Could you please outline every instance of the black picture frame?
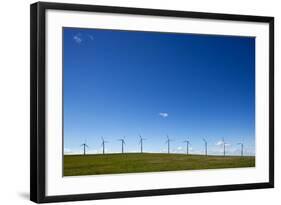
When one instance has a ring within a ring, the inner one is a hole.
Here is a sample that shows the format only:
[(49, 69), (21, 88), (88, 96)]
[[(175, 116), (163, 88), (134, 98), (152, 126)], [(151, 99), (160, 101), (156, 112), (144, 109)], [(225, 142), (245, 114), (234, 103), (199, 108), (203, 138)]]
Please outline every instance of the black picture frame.
[[(31, 5), (30, 10), (30, 200), (39, 203), (84, 200), (91, 200), (117, 198), (161, 195), (180, 194), (204, 192), (239, 190), (267, 188), (274, 188), (274, 17), (257, 16), (209, 13), (151, 9), (118, 7), (87, 5), (75, 4), (55, 3), (39, 2)], [(46, 75), (45, 64), (46, 64), (45, 53), (45, 37), (46, 33), (45, 29), (46, 9), (78, 11), (110, 13), (131, 14), (157, 16), (163, 16), (187, 18), (208, 19), (254, 22), (261, 22), (269, 24), (269, 112), (269, 181), (261, 183), (237, 184), (214, 186), (209, 186), (186, 188), (177, 188), (116, 192), (98, 193), (50, 196), (46, 196), (45, 188), (46, 184), (45, 175), (46, 162), (45, 157), (45, 137), (46, 129), (45, 125), (46, 107), (46, 99), (45, 94), (46, 83), (45, 79)]]

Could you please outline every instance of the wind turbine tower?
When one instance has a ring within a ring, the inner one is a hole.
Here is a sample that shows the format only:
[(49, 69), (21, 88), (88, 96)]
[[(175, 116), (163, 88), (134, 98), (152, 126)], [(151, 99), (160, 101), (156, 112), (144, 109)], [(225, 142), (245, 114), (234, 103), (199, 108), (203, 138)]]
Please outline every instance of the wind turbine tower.
[(105, 141), (103, 137), (101, 137), (102, 141), (103, 154), (105, 154), (105, 143), (108, 143), (108, 141)]
[(168, 146), (168, 155), (170, 152), (170, 142), (171, 140), (167, 134), (167, 138), (166, 142)]
[(224, 157), (226, 152), (225, 147), (226, 143), (225, 142), (224, 137), (222, 141), (223, 141), (223, 155)]
[(141, 150), (141, 153), (143, 153), (143, 140), (147, 140), (144, 138), (143, 139), (141, 135), (138, 137), (140, 137), (140, 141), (139, 142)]
[(83, 146), (83, 155), (86, 155), (86, 146), (88, 149), (88, 145), (85, 143), (84, 143), (80, 146)]
[(122, 142), (121, 143), (122, 155), (124, 152), (124, 148), (125, 142), (124, 138), (126, 137), (122, 138), (117, 140)]
[(207, 141), (204, 137), (203, 139), (205, 147), (205, 156), (207, 156), (208, 155), (207, 150)]
[(184, 143), (186, 143), (186, 154), (189, 155), (189, 144), (190, 144), (189, 140), (185, 140)]

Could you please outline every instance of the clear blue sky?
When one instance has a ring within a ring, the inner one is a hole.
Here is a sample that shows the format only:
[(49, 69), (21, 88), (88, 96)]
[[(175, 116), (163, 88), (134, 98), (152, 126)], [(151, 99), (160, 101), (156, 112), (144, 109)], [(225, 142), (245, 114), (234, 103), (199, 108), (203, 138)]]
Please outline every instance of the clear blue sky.
[(237, 143), (243, 141), (245, 145), (245, 154), (254, 155), (255, 151), (255, 37), (243, 37), (165, 33), (68, 28), (63, 29), (64, 69), (64, 147), (65, 153), (82, 153), (81, 145), (86, 140), (90, 153), (101, 153), (101, 135), (110, 143), (106, 144), (107, 152), (121, 152), (121, 144), (117, 139), (125, 136), (125, 151), (131, 152), (139, 151), (138, 136), (140, 134), (147, 139), (144, 143), (144, 152), (167, 152), (165, 141), (168, 134), (172, 140), (171, 145), (171, 152), (183, 153), (185, 150), (184, 139), (190, 139), (191, 153), (204, 153), (203, 137), (208, 140), (209, 154), (221, 154), (222, 150), (219, 141), (225, 139), (228, 154), (240, 154), (240, 149)]

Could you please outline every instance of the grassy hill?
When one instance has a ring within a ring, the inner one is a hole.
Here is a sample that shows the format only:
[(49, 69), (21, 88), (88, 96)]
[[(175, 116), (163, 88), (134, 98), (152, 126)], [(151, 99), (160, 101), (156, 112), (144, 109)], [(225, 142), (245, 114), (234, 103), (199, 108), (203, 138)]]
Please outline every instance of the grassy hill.
[(64, 155), (64, 176), (90, 175), (101, 174), (127, 173), (146, 172), (185, 170), (211, 169), (222, 168), (255, 167), (255, 157), (224, 156), (209, 156), (195, 155), (173, 154), (149, 153), (128, 153), (124, 154), (86, 155), (87, 156), (79, 155)]

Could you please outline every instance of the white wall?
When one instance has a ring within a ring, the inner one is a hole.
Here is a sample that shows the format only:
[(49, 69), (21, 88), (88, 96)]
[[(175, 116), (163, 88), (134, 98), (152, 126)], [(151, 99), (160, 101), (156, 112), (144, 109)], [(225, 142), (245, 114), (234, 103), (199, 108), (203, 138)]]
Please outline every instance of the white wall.
[[(0, 111), (0, 179), (0, 204), (32, 204), (28, 199), (29, 195), (29, 4), (35, 1), (13, 0), (1, 2), (0, 11)], [(94, 4), (152, 8), (182, 10), (228, 13), (275, 16), (275, 50), (276, 54), (275, 67), (275, 105), (276, 103), (275, 112), (276, 127), (275, 134), (275, 148), (280, 147), (281, 141), (279, 137), (281, 133), (281, 109), (281, 93), (279, 89), (281, 85), (281, 73), (278, 68), (280, 65), (280, 59), (276, 57), (280, 56), (281, 15), (279, 1), (241, 0), (174, 0), (170, 1), (152, 0), (119, 0), (118, 2), (113, 0), (95, 0), (97, 1), (84, 0), (83, 3), (90, 4)], [(278, 198), (280, 200), (281, 166), (280, 156), (281, 150), (276, 149), (275, 155), (276, 173), (276, 189), (210, 193), (170, 196), (152, 197), (125, 199), (104, 200), (92, 202), (71, 202), (70, 204), (141, 204), (216, 204), (226, 204), (230, 205), (235, 204), (265, 204), (271, 202), (271, 204), (278, 204)], [(69, 0), (64, 2), (79, 3), (79, 0), (73, 1)]]

